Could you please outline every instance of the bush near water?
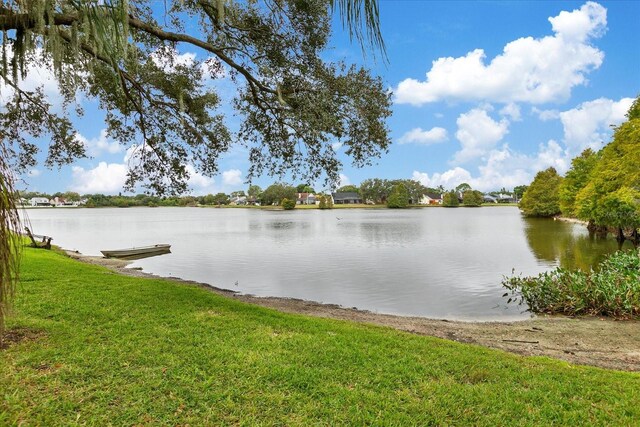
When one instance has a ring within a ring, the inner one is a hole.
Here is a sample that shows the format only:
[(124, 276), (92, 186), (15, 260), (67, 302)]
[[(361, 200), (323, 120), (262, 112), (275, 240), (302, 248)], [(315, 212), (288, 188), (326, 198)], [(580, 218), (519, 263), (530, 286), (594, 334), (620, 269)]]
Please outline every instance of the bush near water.
[(602, 261), (596, 270), (585, 272), (578, 270), (574, 271), (558, 267), (552, 271), (542, 273), (536, 277), (512, 277), (504, 279), (502, 285), (509, 290), (504, 296), (510, 296), (509, 303), (513, 300), (527, 304), (530, 311), (539, 313), (575, 315), (599, 315), (620, 318), (640, 318), (640, 255), (636, 250), (615, 252)]

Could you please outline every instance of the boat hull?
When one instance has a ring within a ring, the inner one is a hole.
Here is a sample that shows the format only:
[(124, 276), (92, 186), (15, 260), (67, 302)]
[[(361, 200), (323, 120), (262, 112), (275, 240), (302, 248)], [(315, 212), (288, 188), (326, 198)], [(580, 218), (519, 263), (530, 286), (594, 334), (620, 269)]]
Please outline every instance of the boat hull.
[(159, 244), (150, 246), (129, 248), (125, 249), (109, 250), (102, 250), (101, 253), (107, 258), (132, 259), (137, 259), (169, 253), (171, 245), (167, 244)]

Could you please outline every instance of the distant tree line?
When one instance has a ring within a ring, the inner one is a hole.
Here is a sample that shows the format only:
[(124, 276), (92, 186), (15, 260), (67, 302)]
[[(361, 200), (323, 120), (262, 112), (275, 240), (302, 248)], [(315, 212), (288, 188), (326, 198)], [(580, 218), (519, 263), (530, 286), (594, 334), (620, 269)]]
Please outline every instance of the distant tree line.
[(559, 215), (580, 219), (588, 222), (590, 231), (603, 235), (612, 233), (620, 243), (627, 239), (631, 240), (637, 247), (640, 243), (640, 96), (633, 103), (626, 116), (628, 120), (614, 129), (612, 141), (598, 152), (588, 149), (572, 160), (571, 167), (564, 177), (559, 176), (555, 168), (549, 168), (538, 173), (525, 192), (521, 202), (520, 207), (525, 215), (547, 217)]
[[(228, 194), (222, 193), (193, 196), (189, 195), (183, 196), (160, 197), (146, 194), (130, 195), (81, 194), (74, 192), (59, 192), (52, 194), (36, 192), (21, 192), (20, 197), (26, 199), (37, 197), (51, 199), (58, 197), (67, 201), (76, 202), (82, 201), (84, 206), (88, 207), (193, 206), (220, 206), (232, 204), (259, 204), (264, 206), (283, 205), (283, 200), (287, 200), (286, 206), (295, 205), (299, 194), (314, 194), (321, 209), (329, 209), (333, 207), (330, 191), (317, 192), (310, 184), (302, 183), (296, 186), (280, 182), (269, 185), (264, 191), (259, 185), (249, 185), (247, 191), (239, 190)], [(373, 178), (364, 180), (359, 187), (351, 184), (343, 186), (334, 191), (339, 192), (348, 192), (357, 193), (364, 203), (386, 205), (391, 208), (403, 208), (420, 203), (425, 195), (436, 196), (444, 196), (444, 205), (450, 207), (461, 206), (480, 206), (484, 201), (482, 192), (472, 189), (469, 184), (463, 183), (448, 192), (441, 186), (434, 188), (424, 186), (418, 181), (407, 179), (388, 180), (388, 179)], [(527, 186), (515, 187), (513, 193), (503, 189), (489, 193), (494, 195), (505, 194), (514, 194), (516, 198), (520, 197)]]

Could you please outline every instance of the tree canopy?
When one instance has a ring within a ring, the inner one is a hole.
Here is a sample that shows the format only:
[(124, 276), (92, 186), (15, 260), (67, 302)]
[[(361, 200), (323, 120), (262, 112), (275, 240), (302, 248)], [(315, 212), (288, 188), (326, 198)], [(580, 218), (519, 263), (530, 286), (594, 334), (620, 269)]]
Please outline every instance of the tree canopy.
[(463, 205), (469, 207), (477, 207), (481, 206), (484, 201), (484, 196), (481, 191), (476, 190), (468, 189), (464, 191), (462, 196), (463, 200)]
[(466, 192), (464, 191), (472, 190), (472, 187), (467, 183), (460, 183), (455, 189), (456, 192), (461, 193)]
[(522, 185), (514, 187), (513, 192), (516, 199), (521, 199), (524, 193), (528, 187), (527, 185)]
[(256, 185), (250, 185), (247, 192), (247, 195), (250, 197), (257, 198), (255, 199), (259, 198), (262, 192), (262, 188), (260, 186)]
[(363, 200), (366, 203), (370, 201), (377, 204), (385, 203), (387, 198), (391, 192), (393, 185), (390, 180), (374, 178), (365, 180), (360, 185), (360, 193)]
[(298, 184), (300, 185), (296, 186), (296, 191), (300, 193), (315, 193), (315, 190), (311, 185), (307, 184)]
[(391, 180), (375, 178), (364, 180), (360, 186), (360, 195), (364, 201), (370, 201), (376, 204), (381, 204), (386, 203), (393, 190), (395, 185), (402, 184), (408, 194), (408, 200), (412, 203), (419, 203), (423, 196), (429, 192), (436, 192), (436, 190), (427, 188), (417, 181), (408, 179), (400, 180)]
[(459, 206), (459, 202), (458, 195), (456, 191), (448, 191), (450, 192), (445, 192), (442, 197), (443, 199), (443, 206), (446, 207), (457, 207)]
[(335, 191), (337, 192), (354, 192), (358, 193), (359, 191), (358, 187), (354, 185), (348, 184), (350, 185), (346, 185), (342, 186)]
[(280, 183), (276, 183), (271, 185), (264, 190), (261, 195), (261, 201), (263, 205), (279, 205), (283, 199), (287, 199), (291, 200), (295, 202), (297, 193), (296, 188), (288, 184)]
[(564, 215), (588, 221), (590, 225), (606, 234), (613, 228), (620, 243), (628, 237), (635, 244), (640, 246), (640, 166), (640, 99), (638, 95), (626, 115), (628, 120), (615, 128), (611, 142), (598, 152), (588, 149), (572, 160), (572, 166), (563, 179), (552, 168), (540, 172), (524, 194), (519, 206), (526, 215), (549, 216), (557, 214), (561, 210)]
[(550, 217), (560, 213), (559, 200), (559, 188), (562, 178), (557, 172), (555, 168), (551, 167), (543, 171), (538, 172), (532, 182), (524, 193), (519, 206), (522, 211), (526, 216), (541, 217)]
[[(3, 34), (1, 78), (8, 88), (5, 108), (0, 114), (0, 138), (18, 171), (35, 165), (39, 148), (31, 138), (51, 137), (45, 164), (50, 166), (66, 164), (86, 155), (83, 144), (76, 138), (70, 110), (78, 93), (97, 100), (105, 114), (108, 135), (128, 147), (136, 147), (130, 156), (127, 188), (141, 185), (156, 193), (185, 191), (189, 163), (206, 176), (216, 174), (220, 156), (236, 143), (246, 146), (251, 164), (247, 179), (266, 173), (277, 175), (292, 172), (310, 182), (322, 176), (336, 183), (341, 164), (330, 144), (341, 141), (356, 167), (364, 165), (387, 150), (390, 143), (385, 120), (390, 114), (390, 96), (380, 78), (373, 77), (366, 69), (321, 59), (330, 37), (331, 8), (338, 7), (355, 37), (361, 39), (363, 22), (375, 44), (377, 1), (271, 0), (260, 2), (216, 1), (175, 1), (162, 3), (146, 0), (92, 2), (42, 1), (3, 3), (0, 7), (0, 30)], [(20, 87), (20, 80), (40, 65), (51, 65), (65, 103), (60, 112), (45, 99), (43, 89), (27, 90)], [(231, 104), (242, 120), (236, 133), (228, 128), (215, 82), (228, 78), (238, 89)], [(184, 62), (181, 53), (197, 53), (198, 57)]]
[(398, 183), (393, 186), (393, 188), (387, 200), (387, 207), (392, 208), (406, 208), (409, 203), (409, 193), (406, 187), (403, 183)]
[(588, 184), (590, 177), (592, 171), (596, 165), (599, 157), (597, 153), (590, 149), (586, 149), (577, 157), (572, 160), (572, 165), (570, 169), (566, 174), (559, 188), (559, 198), (560, 208), (564, 216), (575, 217), (577, 213), (576, 198), (577, 194)]
[(577, 208), (575, 212), (578, 218), (594, 222), (597, 226), (606, 226), (620, 228), (630, 228), (634, 230), (640, 228), (640, 97), (637, 97), (627, 115), (629, 120), (616, 128), (611, 142), (602, 149), (586, 183), (576, 196), (575, 201)]

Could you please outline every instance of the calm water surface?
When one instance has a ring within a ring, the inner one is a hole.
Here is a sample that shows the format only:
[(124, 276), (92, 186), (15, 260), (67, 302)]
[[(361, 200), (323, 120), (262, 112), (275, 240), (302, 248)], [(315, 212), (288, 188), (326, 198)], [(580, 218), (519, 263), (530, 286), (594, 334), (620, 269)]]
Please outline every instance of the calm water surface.
[(531, 275), (559, 266), (587, 268), (616, 247), (615, 241), (591, 240), (584, 226), (556, 221), (523, 219), (516, 207), (487, 207), (474, 209), (429, 208), (398, 211), (390, 210), (315, 210), (269, 211), (247, 209), (181, 208), (76, 209), (35, 209), (26, 211), (35, 233), (54, 236), (54, 244), (89, 255), (100, 255), (100, 249), (114, 249), (170, 242), (172, 254), (135, 261), (132, 265), (158, 275), (179, 277), (256, 295), (300, 298), (385, 313), (465, 320), (503, 320), (529, 318), (523, 307), (507, 306), (500, 280), (513, 272)]

